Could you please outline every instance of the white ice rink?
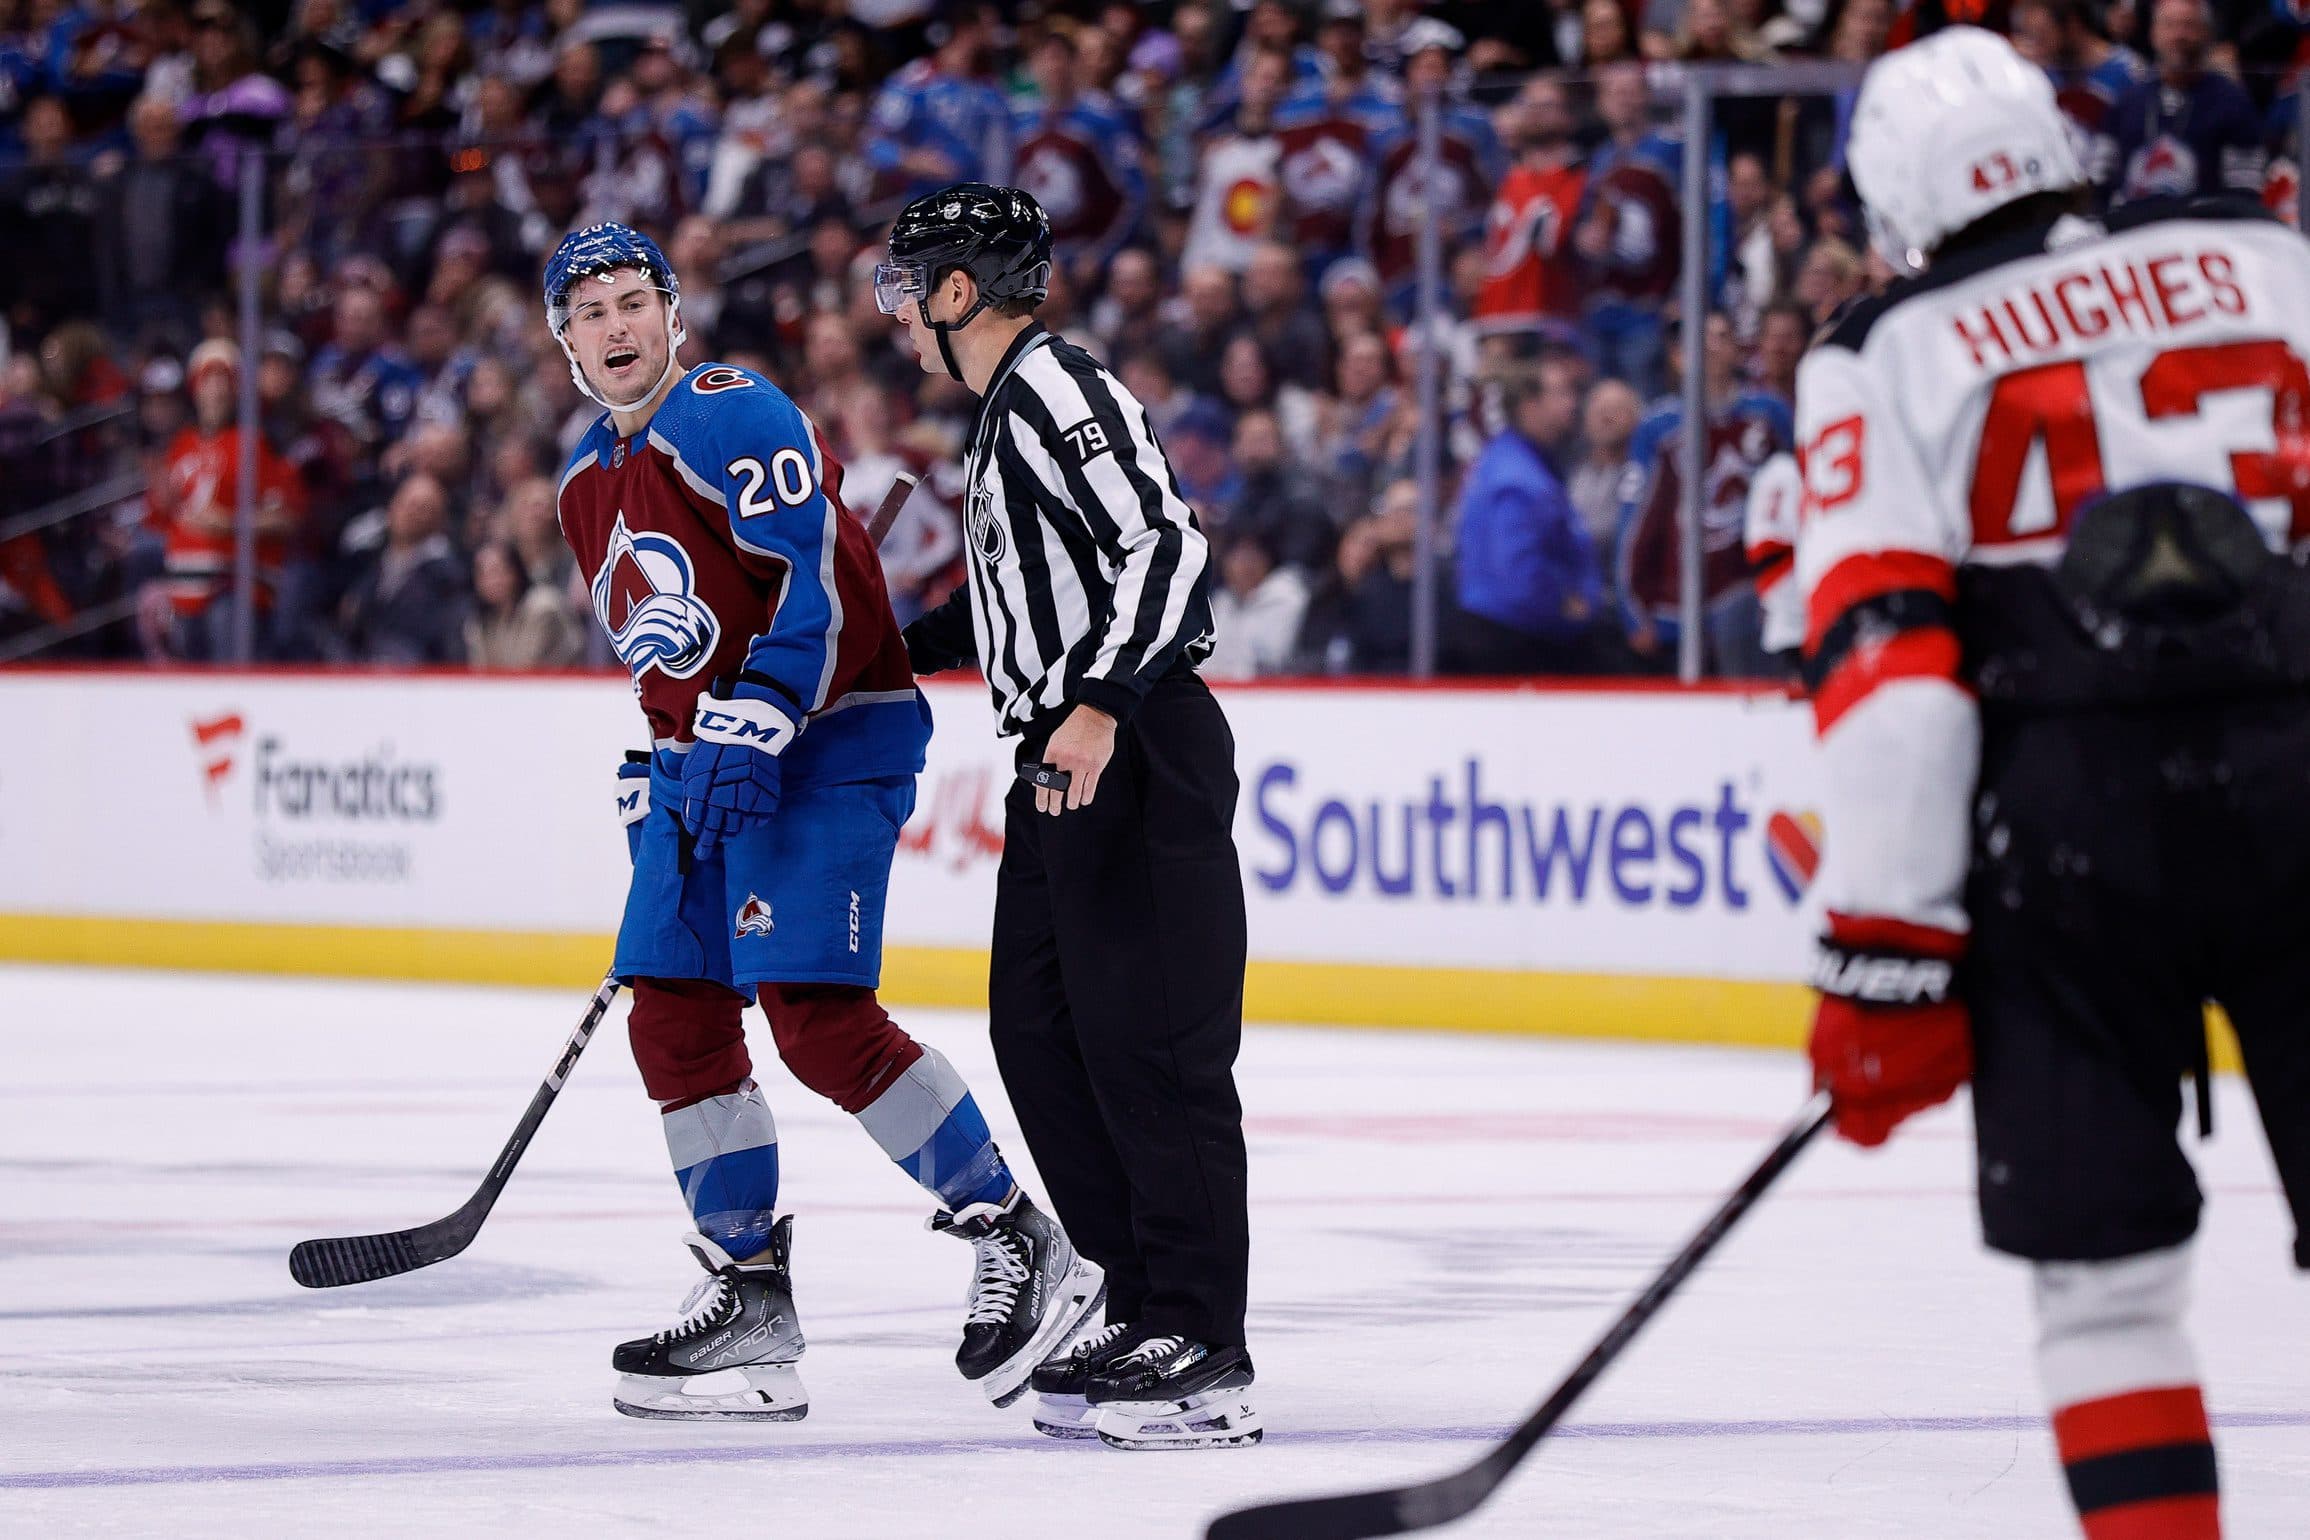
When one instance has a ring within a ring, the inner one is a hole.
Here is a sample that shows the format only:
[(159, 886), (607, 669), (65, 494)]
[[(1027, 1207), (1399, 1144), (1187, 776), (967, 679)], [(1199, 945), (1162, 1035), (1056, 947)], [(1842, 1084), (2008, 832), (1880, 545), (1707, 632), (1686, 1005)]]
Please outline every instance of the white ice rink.
[[(1021, 1406), (996, 1412), (951, 1369), (968, 1250), (921, 1228), (928, 1205), (852, 1123), (764, 1062), (759, 1071), (779, 1116), (812, 1410), (804, 1423), (713, 1426), (629, 1420), (610, 1410), (612, 1344), (669, 1322), (697, 1270), (676, 1243), (684, 1220), (617, 1018), (597, 1038), (488, 1226), (464, 1257), (390, 1282), (316, 1294), (291, 1283), (284, 1259), (297, 1238), (418, 1224), (469, 1194), (585, 1000), (565, 993), (0, 969), (0, 1535), (622, 1534), (907, 1537), (1187, 1536), (1235, 1501), (1441, 1474), (1521, 1416), (1753, 1159), (1802, 1097), (1799, 1061), (1778, 1054), (1360, 1031), (1253, 1030), (1241, 1066), (1253, 1180), (1252, 1340), (1269, 1440), (1254, 1451), (1131, 1455), (1036, 1437)], [(1963, 1106), (1924, 1118), (1883, 1154), (1820, 1143), (1491, 1505), (1451, 1534), (1552, 1537), (2058, 1537), (2073, 1534), (2029, 1368), (2023, 1272), (1977, 1249)], [(2310, 1535), (2310, 1292), (2288, 1269), (2288, 1228), (2243, 1084), (2220, 1086), (2218, 1139), (2197, 1154), (2209, 1198), (2195, 1311), (2233, 1537)], [(968, 1076), (1014, 1160), (1024, 1159), (978, 1020), (956, 1013), (902, 1012)]]

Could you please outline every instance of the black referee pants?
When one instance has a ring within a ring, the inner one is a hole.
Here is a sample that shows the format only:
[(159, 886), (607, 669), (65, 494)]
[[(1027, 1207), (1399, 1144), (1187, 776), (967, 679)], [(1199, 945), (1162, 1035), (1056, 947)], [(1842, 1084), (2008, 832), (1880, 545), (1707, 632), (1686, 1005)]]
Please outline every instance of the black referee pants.
[[(1186, 673), (1160, 681), (1118, 734), (1093, 805), (1052, 816), (1035, 812), (1031, 788), (1014, 782), (1006, 799), (1005, 849), (999, 869), (990, 979), (991, 1038), (1006, 1088), (1057, 1214), (1078, 1250), (1106, 1270), (1109, 1317), (1225, 1346), (1244, 1343), (1248, 1242), (1245, 1147), (1232, 1069), (1240, 1044), (1246, 933), (1240, 868), (1231, 832), (1237, 792), (1232, 736), (1218, 704), (1198, 678)], [(1040, 758), (1042, 742), (1026, 743), (1023, 758)]]

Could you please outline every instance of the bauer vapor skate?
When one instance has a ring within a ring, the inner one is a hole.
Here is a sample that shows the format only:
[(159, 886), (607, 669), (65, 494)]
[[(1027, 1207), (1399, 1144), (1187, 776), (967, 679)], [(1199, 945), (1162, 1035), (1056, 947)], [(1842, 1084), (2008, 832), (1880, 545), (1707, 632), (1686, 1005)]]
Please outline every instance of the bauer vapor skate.
[(1029, 1383), (1038, 1396), (1032, 1422), (1037, 1431), (1056, 1438), (1089, 1440), (1097, 1436), (1098, 1409), (1090, 1406), (1086, 1400), (1091, 1374), (1109, 1358), (1134, 1346), (1138, 1340), (1129, 1323), (1109, 1323), (1079, 1338), (1068, 1350), (1045, 1361), (1032, 1372)]
[(964, 1377), (978, 1383), (995, 1406), (1007, 1407), (1025, 1393), (1033, 1369), (1071, 1336), (1104, 1302), (1104, 1279), (1098, 1267), (1078, 1257), (1061, 1227), (1016, 1187), (1005, 1204), (977, 1203), (952, 1214), (942, 1211), (932, 1216), (928, 1228), (970, 1241), (975, 1253), (963, 1338), (955, 1363)]
[(1247, 1395), (1254, 1378), (1252, 1360), (1242, 1347), (1216, 1346), (1173, 1335), (1144, 1336), (1091, 1371), (1086, 1399), (1096, 1416), (1095, 1431), (1104, 1444), (1124, 1451), (1240, 1447), (1258, 1443), (1264, 1428)]
[(685, 1319), (669, 1330), (618, 1345), (612, 1359), (620, 1378), (613, 1405), (624, 1415), (657, 1419), (723, 1418), (771, 1421), (800, 1420), (809, 1405), (794, 1365), (806, 1347), (793, 1302), (789, 1269), (792, 1218), (788, 1215), (773, 1226), (767, 1255), (760, 1261), (739, 1265), (714, 1241), (693, 1232), (684, 1241), (708, 1275), (685, 1303)]

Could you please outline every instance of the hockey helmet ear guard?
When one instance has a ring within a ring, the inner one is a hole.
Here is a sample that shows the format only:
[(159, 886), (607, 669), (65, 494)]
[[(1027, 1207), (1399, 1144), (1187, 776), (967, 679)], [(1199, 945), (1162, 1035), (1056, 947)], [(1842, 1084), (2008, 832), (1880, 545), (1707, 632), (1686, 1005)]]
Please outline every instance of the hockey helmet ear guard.
[(604, 223), (578, 230), (565, 237), (549, 260), (543, 273), (543, 296), (550, 329), (569, 362), (572, 378), (582, 395), (606, 407), (613, 405), (599, 396), (586, 379), (566, 336), (575, 308), (571, 297), (584, 279), (629, 269), (666, 296), (668, 311), (668, 358), (659, 378), (638, 401), (653, 397), (677, 367), (677, 357), (687, 335), (680, 317), (680, 281), (662, 251), (650, 237), (624, 224)]

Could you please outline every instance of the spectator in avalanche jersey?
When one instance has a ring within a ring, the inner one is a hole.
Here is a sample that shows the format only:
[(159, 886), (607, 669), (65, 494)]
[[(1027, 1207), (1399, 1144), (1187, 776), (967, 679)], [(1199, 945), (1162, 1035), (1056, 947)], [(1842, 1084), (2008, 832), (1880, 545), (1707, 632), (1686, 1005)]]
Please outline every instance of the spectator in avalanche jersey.
[(2260, 120), (2245, 90), (2234, 79), (2205, 69), (2213, 29), (2206, 0), (2156, 0), (2149, 25), (2157, 74), (2132, 86), (2111, 106), (2112, 180), (2103, 186), (2113, 204), (2155, 197), (2235, 193), (2260, 198), (2266, 159)]
[(2084, 136), (2086, 170), (2097, 186), (2112, 181), (2116, 154), (2110, 115), (2113, 104), (2131, 88), (2151, 77), (2149, 66), (2134, 51), (2111, 42), (2099, 32), (2094, 10), (2085, 0), (2015, 0), (2011, 10), (2012, 40), (2022, 56), (2045, 71), (2054, 84), (2061, 107)]
[(1403, 123), (1402, 90), (1398, 82), (1370, 71), (1364, 56), (1364, 20), (1358, 12), (1327, 17), (1318, 36), (1323, 78), (1293, 86), (1275, 117), (1282, 196), (1278, 236), (1298, 250), (1312, 280), (1355, 245), (1358, 218), (1368, 193), (1374, 142)]
[[(1726, 677), (1777, 677), (1777, 670), (1761, 646), (1761, 617), (1744, 550), (1745, 517), (1751, 478), (1771, 455), (1793, 447), (1794, 419), (1788, 404), (1739, 383), (1739, 346), (1728, 317), (1712, 312), (1704, 336), (1704, 393), (1708, 417), (1703, 455), (1702, 534), (1702, 594), (1710, 671)], [(1681, 599), (1681, 443), (1684, 426), (1681, 395), (1670, 395), (1655, 406), (1630, 443), (1629, 495), (1623, 503), (1615, 583), (1631, 648), (1657, 668), (1666, 669), (1675, 659)], [(1672, 345), (1671, 365), (1682, 356)]]
[(1595, 107), (1610, 136), (1590, 157), (1573, 241), (1589, 280), (1586, 328), (1597, 351), (1600, 373), (1625, 380), (1643, 396), (1658, 390), (1662, 365), (1662, 308), (1676, 280), (1681, 248), (1680, 147), (1653, 130), (1650, 99), (1641, 65), (1620, 62), (1598, 72)]
[(1037, 95), (1014, 114), (1015, 183), (1041, 203), (1052, 224), (1054, 258), (1083, 290), (1095, 292), (1108, 263), (1140, 229), (1148, 195), (1140, 138), (1116, 103), (1104, 91), (1082, 91), (1077, 46), (1069, 33), (1053, 30), (1037, 44), (1029, 64)]
[(985, 58), (993, 40), (994, 20), (988, 6), (968, 3), (957, 10), (934, 54), (912, 61), (895, 73), (875, 101), (866, 156), (893, 188), (911, 197), (962, 181), (1010, 182), (1013, 162), (1010, 113), (1002, 94), (982, 78)]
[(378, 292), (362, 283), (346, 283), (333, 302), (333, 339), (314, 356), (308, 381), (313, 412), (334, 424), (347, 441), (347, 460), (356, 483), (373, 483), (379, 454), (407, 430), (424, 377), (388, 339), (383, 302)]
[(1551, 77), (1534, 77), (1501, 112), (1502, 126), (1517, 159), (1494, 196), (1488, 219), (1485, 280), (1473, 309), (1479, 334), (1536, 334), (1577, 349), (1583, 283), (1570, 238), (1585, 186), (1585, 168), (1573, 137), (1574, 122), (1563, 86)]
[[(151, 493), (149, 516), (165, 543), (164, 576), (139, 595), (138, 625), (148, 655), (212, 661), (230, 656), (231, 603), (221, 602), (232, 590), (240, 493), (240, 427), (235, 421), (241, 355), (234, 343), (211, 339), (194, 348), (187, 371), (196, 417), (170, 443), (162, 475)], [(305, 493), (299, 473), (258, 434), (256, 453), (257, 656), (272, 655), (267, 639), (275, 590), (304, 513)]]
[[(1491, 193), (1505, 174), (1504, 158), (1488, 115), (1449, 94), (1454, 59), (1464, 45), (1461, 33), (1442, 23), (1423, 17), (1406, 28), (1406, 114), (1374, 144), (1375, 171), (1368, 223), (1368, 247), (1391, 301), (1402, 314), (1409, 315), (1415, 296), (1419, 231), (1431, 218), (1439, 224), (1445, 252), (1481, 238)], [(1438, 188), (1422, 187), (1416, 113), (1423, 94), (1433, 91), (1439, 98)]]

